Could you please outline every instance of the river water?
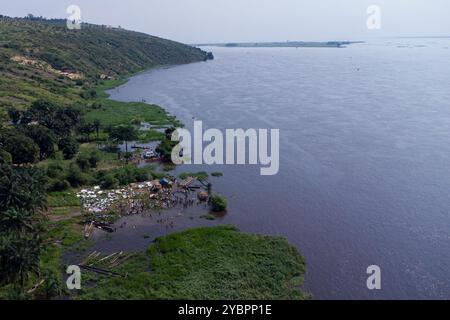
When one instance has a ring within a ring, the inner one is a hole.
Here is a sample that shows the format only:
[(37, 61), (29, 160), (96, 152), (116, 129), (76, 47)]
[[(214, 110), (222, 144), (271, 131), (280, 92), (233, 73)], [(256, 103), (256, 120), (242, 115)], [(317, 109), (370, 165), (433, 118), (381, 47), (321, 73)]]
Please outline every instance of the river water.
[[(395, 39), (354, 45), (341, 49), (319, 48), (211, 48), (216, 60), (155, 70), (135, 76), (126, 84), (111, 91), (113, 99), (128, 101), (146, 101), (161, 105), (191, 128), (195, 119), (203, 121), (205, 128), (280, 128), (280, 172), (274, 176), (260, 176), (259, 166), (185, 166), (178, 171), (222, 171), (224, 178), (214, 178), (214, 188), (229, 199), (228, 215), (220, 222), (238, 226), (242, 231), (284, 236), (305, 255), (308, 270), (304, 289), (312, 293), (315, 299), (365, 299), (450, 298), (450, 39)], [(382, 274), (382, 289), (373, 291), (366, 289), (367, 269), (371, 264), (380, 266)]]

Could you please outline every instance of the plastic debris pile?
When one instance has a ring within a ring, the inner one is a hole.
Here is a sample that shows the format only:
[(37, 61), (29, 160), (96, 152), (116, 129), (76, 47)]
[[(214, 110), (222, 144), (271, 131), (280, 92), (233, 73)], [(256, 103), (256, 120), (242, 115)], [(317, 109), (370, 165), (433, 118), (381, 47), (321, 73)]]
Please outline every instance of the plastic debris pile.
[(77, 196), (80, 200), (82, 210), (85, 214), (86, 218), (84, 232), (84, 237), (89, 238), (93, 231), (94, 227), (109, 232), (114, 232), (116, 229), (113, 224), (118, 217), (143, 213), (149, 210), (157, 210), (178, 207), (187, 208), (208, 200), (208, 193), (200, 191), (196, 198), (192, 198), (191, 193), (201, 187), (192, 186), (196, 179), (191, 177), (188, 179), (179, 183), (176, 179), (169, 180), (165, 179), (137, 183), (133, 183), (123, 188), (112, 190), (102, 190), (98, 185), (90, 189), (84, 189), (77, 193)]
[(82, 210), (87, 213), (96, 214), (106, 213), (111, 210), (114, 205), (123, 200), (133, 196), (133, 189), (128, 188), (105, 191), (100, 189), (101, 188), (97, 186), (92, 189), (84, 189), (80, 191), (76, 196), (80, 199)]

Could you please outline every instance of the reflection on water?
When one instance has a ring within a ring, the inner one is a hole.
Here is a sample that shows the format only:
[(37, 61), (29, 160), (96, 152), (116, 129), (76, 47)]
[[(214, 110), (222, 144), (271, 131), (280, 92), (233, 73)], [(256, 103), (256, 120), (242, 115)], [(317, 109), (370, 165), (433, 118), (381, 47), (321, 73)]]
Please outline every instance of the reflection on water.
[[(450, 298), (450, 165), (450, 89), (449, 40), (432, 39), (408, 40), (379, 43), (356, 44), (344, 49), (262, 49), (212, 48), (216, 59), (210, 62), (179, 66), (138, 75), (118, 90), (112, 90), (112, 98), (122, 100), (138, 100), (143, 97), (149, 102), (159, 104), (178, 117), (190, 128), (193, 119), (203, 120), (204, 126), (218, 128), (281, 128), (280, 173), (272, 177), (262, 177), (255, 166), (180, 167), (178, 171), (221, 171), (225, 177), (213, 179), (215, 188), (229, 199), (229, 211), (221, 222), (235, 224), (243, 231), (283, 235), (305, 255), (308, 266), (306, 285), (316, 298)], [(374, 263), (382, 269), (382, 291), (368, 291), (366, 285), (366, 268)]]

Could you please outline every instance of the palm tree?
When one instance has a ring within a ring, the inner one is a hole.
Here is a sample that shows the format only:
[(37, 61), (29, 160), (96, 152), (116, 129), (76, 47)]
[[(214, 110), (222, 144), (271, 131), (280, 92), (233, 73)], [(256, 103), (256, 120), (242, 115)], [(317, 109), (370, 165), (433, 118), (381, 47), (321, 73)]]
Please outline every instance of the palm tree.
[(60, 295), (62, 291), (62, 287), (60, 282), (58, 278), (56, 277), (54, 273), (50, 272), (46, 272), (44, 275), (45, 282), (44, 283), (44, 288), (46, 299), (49, 300)]
[(13, 230), (21, 232), (33, 229), (33, 224), (34, 220), (33, 213), (29, 211), (22, 209), (12, 208), (8, 208), (7, 210), (1, 213), (0, 218), (0, 230)]
[(40, 234), (43, 229), (43, 216), (42, 212), (46, 205), (46, 199), (44, 178), (42, 172), (38, 168), (20, 167), (13, 167), (6, 165), (0, 165), (0, 275), (1, 273), (0, 283), (18, 284), (23, 291), (30, 273), (37, 273), (39, 266), (39, 258), (42, 246)]
[(39, 236), (37, 232), (22, 232), (15, 230), (9, 230), (9, 231), (1, 233), (0, 240), (0, 273), (3, 275), (1, 281), (8, 283), (19, 284), (20, 288), (24, 289), (30, 273), (38, 273), (40, 259), (39, 258), (42, 244)]
[(36, 212), (45, 209), (47, 198), (45, 190), (46, 179), (42, 170), (34, 167), (14, 167), (6, 165), (0, 165), (0, 212), (3, 212), (11, 208), (22, 208), (29, 211)]

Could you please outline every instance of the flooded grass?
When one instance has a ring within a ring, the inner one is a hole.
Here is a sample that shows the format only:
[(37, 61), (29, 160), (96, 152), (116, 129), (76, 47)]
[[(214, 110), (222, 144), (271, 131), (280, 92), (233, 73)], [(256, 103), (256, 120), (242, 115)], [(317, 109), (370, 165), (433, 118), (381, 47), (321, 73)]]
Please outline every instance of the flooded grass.
[(94, 285), (80, 291), (77, 299), (242, 299), (304, 299), (309, 297), (297, 288), (303, 281), (305, 269), (304, 261), (296, 249), (290, 246), (284, 238), (272, 237), (241, 233), (234, 226), (219, 226), (193, 229), (158, 238), (151, 244), (146, 252), (135, 253), (132, 258), (113, 271), (127, 277), (90, 275), (90, 280)]

